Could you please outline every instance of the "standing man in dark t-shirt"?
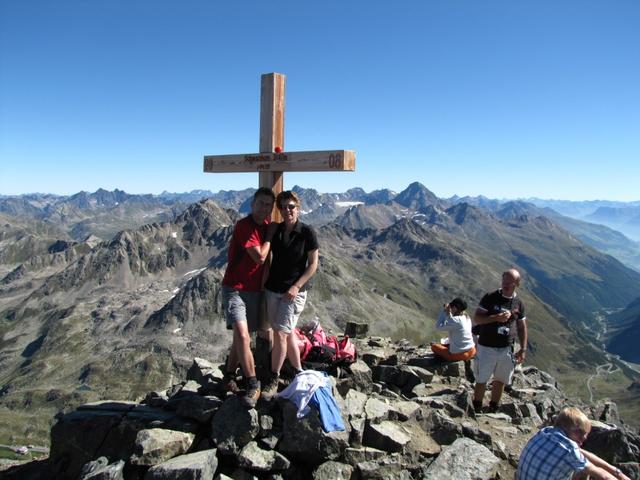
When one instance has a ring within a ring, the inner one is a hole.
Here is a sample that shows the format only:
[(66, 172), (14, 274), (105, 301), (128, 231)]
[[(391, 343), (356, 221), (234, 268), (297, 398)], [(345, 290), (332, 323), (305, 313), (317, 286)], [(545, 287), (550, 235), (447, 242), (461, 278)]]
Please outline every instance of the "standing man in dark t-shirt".
[[(473, 403), (476, 413), (480, 413), (482, 409), (482, 403), (487, 383), (493, 374), (494, 379), (491, 391), (490, 412), (496, 412), (506, 383), (510, 384), (516, 363), (522, 363), (526, 357), (527, 345), (527, 328), (524, 304), (516, 293), (516, 289), (520, 284), (520, 273), (515, 269), (509, 269), (503, 273), (502, 278), (501, 289), (487, 294), (482, 298), (474, 316), (474, 323), (479, 330), (478, 346), (474, 364), (475, 385)], [(514, 356), (513, 349), (516, 333), (519, 340), (520, 349)]]
[(267, 227), (273, 207), (275, 197), (271, 189), (262, 187), (255, 192), (251, 206), (251, 214), (236, 223), (228, 252), (228, 263), (221, 287), (223, 307), (228, 328), (233, 330), (233, 339), (226, 367), (224, 383), (229, 386), (239, 363), (245, 379), (246, 388), (242, 401), (245, 406), (250, 408), (254, 407), (260, 395), (260, 385), (256, 377), (254, 360), (250, 347), (250, 333), (258, 330), (264, 271), (263, 266), (269, 254), (270, 242), (267, 236), (272, 230), (267, 231)]

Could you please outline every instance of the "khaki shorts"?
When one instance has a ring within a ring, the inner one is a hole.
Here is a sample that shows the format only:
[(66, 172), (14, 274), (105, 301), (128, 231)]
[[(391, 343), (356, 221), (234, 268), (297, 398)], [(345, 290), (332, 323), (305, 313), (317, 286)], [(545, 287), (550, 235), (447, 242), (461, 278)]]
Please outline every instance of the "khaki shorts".
[(221, 289), (222, 295), (222, 304), (227, 326), (227, 329), (232, 329), (234, 324), (238, 322), (247, 322), (247, 327), (249, 332), (254, 332), (258, 330), (262, 292), (247, 292), (233, 289), (227, 286), (223, 285)]
[(266, 297), (267, 313), (271, 325), (274, 330), (286, 333), (291, 333), (296, 326), (299, 318), (305, 306), (307, 295), (306, 291), (298, 293), (292, 302), (286, 302), (282, 300), (283, 294), (265, 290)]
[(481, 345), (477, 345), (477, 350), (473, 365), (473, 369), (476, 383), (487, 384), (493, 374), (494, 380), (510, 385), (515, 366), (515, 361), (512, 347), (494, 348)]

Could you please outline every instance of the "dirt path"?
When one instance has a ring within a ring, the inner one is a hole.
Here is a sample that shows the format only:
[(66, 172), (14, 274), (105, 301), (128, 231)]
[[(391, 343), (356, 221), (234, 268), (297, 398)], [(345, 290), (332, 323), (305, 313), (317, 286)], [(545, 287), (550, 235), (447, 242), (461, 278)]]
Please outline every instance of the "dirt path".
[(612, 374), (620, 370), (618, 366), (617, 366), (612, 363), (606, 363), (596, 367), (596, 372), (588, 378), (587, 382), (587, 386), (589, 393), (589, 400), (592, 404), (593, 400), (593, 393), (591, 385), (593, 379), (602, 375), (607, 375)]

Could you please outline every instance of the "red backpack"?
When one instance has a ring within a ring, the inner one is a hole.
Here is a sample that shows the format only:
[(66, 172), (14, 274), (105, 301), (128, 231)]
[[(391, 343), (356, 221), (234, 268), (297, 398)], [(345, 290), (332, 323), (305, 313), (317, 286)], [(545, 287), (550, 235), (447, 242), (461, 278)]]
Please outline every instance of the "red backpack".
[(347, 365), (353, 363), (357, 360), (357, 351), (355, 346), (348, 336), (345, 336), (339, 340), (334, 336), (327, 336), (319, 323), (316, 321), (302, 329), (298, 328), (294, 329), (298, 340), (298, 346), (300, 350), (300, 358), (303, 363), (324, 364), (328, 366)]

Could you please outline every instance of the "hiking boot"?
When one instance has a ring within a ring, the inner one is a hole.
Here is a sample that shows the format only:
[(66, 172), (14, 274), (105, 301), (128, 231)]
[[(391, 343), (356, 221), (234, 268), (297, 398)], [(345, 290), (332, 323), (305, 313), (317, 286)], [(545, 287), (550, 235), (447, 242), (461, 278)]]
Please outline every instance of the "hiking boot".
[(240, 398), (242, 405), (249, 409), (254, 408), (261, 394), (260, 383), (259, 381), (255, 381), (255, 383), (247, 382), (247, 386), (244, 394)]
[(482, 412), (482, 401), (479, 401), (473, 400), (473, 404), (474, 412), (477, 414), (481, 414)]
[(270, 401), (278, 391), (279, 378), (279, 374), (271, 373), (271, 374), (262, 391), (262, 398), (268, 401)]
[(494, 402), (490, 402), (488, 407), (487, 409), (487, 413), (497, 413), (499, 408), (499, 406), (498, 404)]

